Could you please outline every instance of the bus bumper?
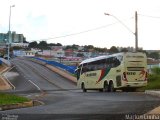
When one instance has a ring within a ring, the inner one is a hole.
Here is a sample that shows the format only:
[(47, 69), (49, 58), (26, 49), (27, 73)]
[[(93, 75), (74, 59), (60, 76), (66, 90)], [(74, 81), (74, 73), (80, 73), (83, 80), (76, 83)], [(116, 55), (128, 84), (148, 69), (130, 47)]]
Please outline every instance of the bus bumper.
[(143, 82), (125, 82), (123, 85), (123, 87), (132, 87), (137, 88), (147, 86), (147, 81)]

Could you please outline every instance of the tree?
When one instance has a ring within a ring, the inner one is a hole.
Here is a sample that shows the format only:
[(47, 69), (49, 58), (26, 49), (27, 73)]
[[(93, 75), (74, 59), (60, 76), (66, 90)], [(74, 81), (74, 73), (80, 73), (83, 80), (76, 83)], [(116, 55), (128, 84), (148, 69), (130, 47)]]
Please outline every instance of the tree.
[(96, 47), (93, 49), (97, 52), (101, 52), (103, 53), (107, 52), (107, 48), (100, 48)]
[(72, 47), (73, 50), (78, 50), (78, 47), (80, 46), (73, 44)]
[(78, 52), (77, 57), (84, 57), (84, 54), (83, 53), (79, 53)]
[(54, 44), (56, 43), (51, 43), (47, 45), (50, 46), (62, 46), (62, 44), (60, 43)]
[(13, 46), (13, 48), (12, 46), (13, 50), (19, 50), (23, 49), (23, 47), (17, 46)]
[(92, 45), (85, 45), (84, 48), (88, 50), (89, 49), (94, 49), (94, 46)]
[(62, 44), (61, 43), (57, 43), (56, 46), (62, 46)]
[(67, 50), (68, 49), (72, 49), (72, 46), (70, 45), (68, 45), (63, 49)]
[(46, 41), (40, 41), (40, 44), (39, 42), (38, 46), (41, 50), (44, 49), (49, 49), (48, 45)]
[(123, 52), (128, 52), (128, 49), (126, 48), (124, 48), (120, 51)]
[(153, 52), (149, 54), (149, 57), (156, 59), (159, 59), (160, 57), (159, 53), (157, 52)]
[(32, 48), (37, 48), (38, 47), (38, 43), (35, 41), (28, 44), (30, 45), (27, 47)]
[(24, 40), (23, 39), (23, 43), (30, 43), (28, 41)]
[(114, 46), (112, 46), (109, 51), (111, 53), (118, 53), (119, 52), (117, 48)]

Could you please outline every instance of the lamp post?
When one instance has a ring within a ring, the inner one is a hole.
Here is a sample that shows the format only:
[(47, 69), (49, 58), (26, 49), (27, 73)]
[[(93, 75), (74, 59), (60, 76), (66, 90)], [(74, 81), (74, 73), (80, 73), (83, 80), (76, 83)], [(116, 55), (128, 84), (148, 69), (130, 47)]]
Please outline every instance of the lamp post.
[(119, 22), (133, 34), (135, 35), (135, 52), (137, 52), (138, 48), (138, 19), (137, 10), (135, 13), (135, 32), (132, 32), (132, 30), (126, 26), (123, 22), (113, 15), (107, 13), (103, 13), (106, 15), (111, 16), (117, 20)]
[(10, 50), (11, 38), (11, 33), (10, 28), (11, 16), (11, 11), (12, 7), (15, 7), (15, 5), (11, 5), (10, 7), (9, 16), (9, 25), (8, 38), (8, 60), (9, 62), (10, 54)]

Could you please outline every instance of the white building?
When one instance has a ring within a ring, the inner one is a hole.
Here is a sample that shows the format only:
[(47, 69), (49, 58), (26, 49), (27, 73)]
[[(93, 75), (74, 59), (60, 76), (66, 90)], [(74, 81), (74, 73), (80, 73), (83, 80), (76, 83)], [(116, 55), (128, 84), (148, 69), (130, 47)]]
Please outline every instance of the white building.
[(64, 50), (60, 49), (55, 49), (51, 50), (44, 50), (40, 52), (37, 53), (40, 55), (50, 56), (57, 57), (64, 57), (65, 55), (65, 54)]

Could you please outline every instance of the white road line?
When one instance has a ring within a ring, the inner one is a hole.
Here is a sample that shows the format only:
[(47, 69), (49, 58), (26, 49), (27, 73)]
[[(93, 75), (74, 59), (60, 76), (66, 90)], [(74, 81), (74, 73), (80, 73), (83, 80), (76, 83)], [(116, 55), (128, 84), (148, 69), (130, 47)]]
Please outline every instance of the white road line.
[(30, 80), (27, 80), (34, 85), (38, 90), (41, 90), (40, 87)]

